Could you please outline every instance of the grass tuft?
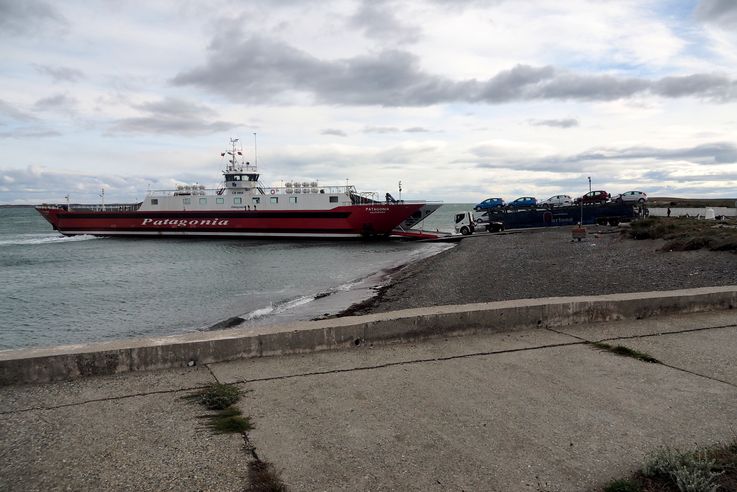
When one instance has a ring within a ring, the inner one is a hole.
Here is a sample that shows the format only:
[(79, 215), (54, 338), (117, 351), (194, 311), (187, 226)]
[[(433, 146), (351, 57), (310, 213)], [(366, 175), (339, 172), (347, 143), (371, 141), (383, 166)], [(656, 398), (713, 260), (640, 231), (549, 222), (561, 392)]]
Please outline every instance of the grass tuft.
[[(729, 443), (685, 452), (666, 447), (657, 449), (648, 456), (642, 469), (626, 480), (619, 480), (609, 483), (603, 490), (607, 492), (628, 492), (632, 491), (651, 492), (677, 491), (682, 492), (708, 492), (737, 490), (737, 441)], [(635, 488), (622, 488), (630, 485)]]
[(659, 360), (646, 353), (642, 352), (620, 345), (612, 345), (602, 342), (591, 342), (591, 345), (600, 350), (610, 352), (622, 356), (630, 357), (639, 360), (650, 363), (660, 363)]
[(662, 239), (666, 241), (662, 251), (689, 251), (701, 249), (708, 249), (714, 251), (728, 251), (737, 252), (737, 228), (734, 221), (723, 221), (701, 220), (680, 217), (678, 218), (649, 218), (633, 221), (630, 227), (622, 234), (627, 234), (634, 239)]
[(211, 410), (222, 410), (227, 408), (239, 401), (241, 393), (238, 388), (232, 385), (216, 383), (211, 385), (201, 392), (195, 395), (196, 399), (207, 408)]
[(625, 479), (620, 479), (609, 483), (604, 487), (603, 492), (640, 492), (642, 489), (639, 484), (631, 480)]
[(279, 476), (273, 465), (267, 462), (259, 460), (254, 460), (249, 465), (249, 486), (247, 490), (253, 492), (286, 492), (287, 488)]
[(234, 407), (229, 407), (217, 413), (218, 414), (204, 416), (209, 420), (208, 426), (213, 432), (218, 434), (233, 433), (240, 433), (247, 432), (253, 429), (254, 427), (249, 417), (243, 417), (240, 410)]

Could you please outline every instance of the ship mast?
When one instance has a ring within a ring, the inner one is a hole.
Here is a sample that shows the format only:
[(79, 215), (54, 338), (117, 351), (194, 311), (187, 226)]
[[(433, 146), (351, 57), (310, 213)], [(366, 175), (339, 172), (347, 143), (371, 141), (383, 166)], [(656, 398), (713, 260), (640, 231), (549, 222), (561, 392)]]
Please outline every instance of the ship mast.
[[(236, 171), (243, 172), (242, 151), (236, 150), (236, 145), (239, 141), (239, 138), (230, 139), (231, 146), (231, 150), (227, 151), (220, 155), (224, 155), (227, 153), (230, 157), (228, 161), (229, 165), (227, 166), (226, 171)], [(236, 156), (241, 156), (241, 161), (239, 164)]]

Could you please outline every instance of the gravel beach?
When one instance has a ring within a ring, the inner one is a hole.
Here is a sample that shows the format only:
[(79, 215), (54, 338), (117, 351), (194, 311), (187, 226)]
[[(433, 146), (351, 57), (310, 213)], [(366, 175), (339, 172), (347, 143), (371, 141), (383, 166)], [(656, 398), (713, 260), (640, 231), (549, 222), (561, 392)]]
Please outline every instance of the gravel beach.
[(590, 228), (586, 240), (572, 242), (570, 227), (552, 229), (512, 231), (506, 233), (477, 235), (466, 238), (456, 247), (408, 265), (393, 275), (390, 281), (371, 299), (352, 306), (339, 315), (365, 314), (428, 306), (484, 302), (513, 299), (602, 294), (676, 289), (737, 284), (737, 255), (727, 252), (715, 252), (704, 250), (677, 252), (662, 252), (663, 240), (634, 240), (623, 237), (618, 228)]

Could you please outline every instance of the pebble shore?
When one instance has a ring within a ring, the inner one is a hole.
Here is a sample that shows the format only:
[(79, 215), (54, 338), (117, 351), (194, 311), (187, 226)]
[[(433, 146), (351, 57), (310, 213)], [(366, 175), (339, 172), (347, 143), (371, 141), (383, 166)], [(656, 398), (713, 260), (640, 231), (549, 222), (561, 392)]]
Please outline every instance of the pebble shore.
[(696, 251), (662, 252), (663, 240), (633, 240), (624, 237), (616, 227), (590, 227), (588, 237), (582, 241), (572, 241), (570, 227), (550, 229), (510, 231), (499, 234), (474, 235), (464, 239), (458, 246), (431, 257), (410, 264), (393, 275), (388, 283), (379, 289), (375, 297), (350, 307), (338, 315), (356, 315), (438, 305), (474, 303), (527, 298), (588, 295), (680, 289), (710, 286), (737, 285), (737, 255), (726, 252)]

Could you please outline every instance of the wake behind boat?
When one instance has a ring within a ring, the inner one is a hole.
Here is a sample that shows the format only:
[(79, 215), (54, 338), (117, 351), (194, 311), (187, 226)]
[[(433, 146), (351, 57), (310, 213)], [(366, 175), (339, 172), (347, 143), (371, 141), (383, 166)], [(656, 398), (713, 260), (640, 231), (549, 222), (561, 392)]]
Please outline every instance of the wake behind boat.
[(262, 237), (355, 238), (388, 237), (397, 226), (407, 229), (423, 220), (441, 205), (417, 201), (396, 200), (387, 193), (383, 201), (377, 200), (377, 194), (372, 192), (358, 192), (354, 186), (320, 186), (317, 181), (293, 181), (277, 187), (262, 185), (256, 166), (243, 161), (242, 152), (236, 149), (237, 139), (231, 139), (231, 148), (220, 155), (228, 157), (222, 184), (217, 189), (206, 189), (203, 185), (178, 186), (176, 190), (150, 191), (142, 202), (130, 204), (100, 205), (43, 204), (35, 208), (56, 230), (65, 235), (133, 236)]

